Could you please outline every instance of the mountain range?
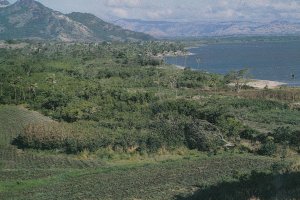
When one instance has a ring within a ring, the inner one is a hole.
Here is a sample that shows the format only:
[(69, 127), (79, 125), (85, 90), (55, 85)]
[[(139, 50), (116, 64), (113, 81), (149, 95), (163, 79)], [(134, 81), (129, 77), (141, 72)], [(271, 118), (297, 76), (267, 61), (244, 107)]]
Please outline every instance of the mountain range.
[(17, 39), (34, 39), (68, 41), (129, 41), (152, 40), (156, 38), (196, 37), (207, 36), (234, 36), (239, 35), (250, 36), (261, 35), (265, 36), (272, 35), (300, 35), (300, 23), (287, 21), (257, 22), (242, 21), (222, 22), (203, 21), (193, 22), (146, 21), (133, 19), (121, 19), (114, 22), (116, 25), (104, 21), (92, 14), (75, 12), (69, 14), (65, 14), (51, 9), (34, 0), (19, 0), (15, 3), (11, 4), (6, 0), (0, 0), (0, 40)]
[(228, 22), (213, 22), (209, 21), (203, 22), (179, 22), (157, 21), (147, 21), (131, 19), (119, 19), (116, 23), (122, 27), (134, 31), (140, 31), (151, 35), (155, 37), (161, 38), (180, 37), (190, 37), (213, 36), (223, 36), (246, 35), (250, 36), (257, 35), (299, 35), (300, 33), (300, 23), (296, 22), (281, 21), (263, 22), (236, 21)]
[(46, 7), (37, 1), (31, 0), (19, 0), (15, 3), (11, 5), (5, 0), (0, 0), (0, 40), (17, 39), (37, 39), (67, 41), (126, 41), (149, 40), (153, 38), (146, 34), (124, 29), (118, 26), (105, 22), (92, 14), (84, 13), (78, 13), (64, 14)]
[(4, 7), (9, 5), (10, 3), (6, 0), (0, 0), (0, 7)]

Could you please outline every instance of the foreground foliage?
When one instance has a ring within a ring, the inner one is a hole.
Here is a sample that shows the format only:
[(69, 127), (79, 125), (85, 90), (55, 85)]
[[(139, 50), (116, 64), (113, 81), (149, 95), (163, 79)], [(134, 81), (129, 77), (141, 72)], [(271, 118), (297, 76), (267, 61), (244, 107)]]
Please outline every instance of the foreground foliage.
[[(182, 45), (174, 43), (149, 42), (124, 44), (112, 43), (91, 44), (33, 43), (16, 44), (10, 49), (0, 49), (0, 103), (9, 105), (0, 105), (0, 199), (159, 199), (186, 198), (200, 197), (221, 198), (216, 191), (223, 187), (228, 188), (228, 198), (248, 199), (250, 194), (263, 199), (264, 195), (258, 182), (262, 179), (264, 184), (280, 179), (286, 184), (278, 190), (282, 196), (271, 196), (265, 199), (276, 197), (298, 197), (298, 183), (292, 176), (298, 177), (299, 168), (284, 175), (274, 174), (274, 169), (283, 167), (273, 163), (280, 159), (282, 163), (296, 162), (299, 155), (299, 133), (300, 115), (297, 102), (299, 98), (299, 89), (258, 90), (240, 87), (238, 92), (228, 85), (228, 77), (197, 71), (177, 69), (166, 65), (156, 56), (167, 51), (182, 51)], [(274, 188), (270, 187), (268, 192), (272, 192)], [(259, 193), (253, 193), (256, 188)], [(235, 193), (239, 189), (242, 193)]]
[[(87, 150), (92, 152), (102, 148), (109, 147), (117, 151), (130, 152), (155, 152), (161, 148), (171, 149), (184, 146), (202, 151), (219, 151), (226, 145), (235, 146), (241, 149), (246, 148), (240, 145), (240, 138), (261, 143), (261, 149), (248, 149), (247, 151), (270, 155), (276, 154), (276, 145), (280, 139), (276, 139), (273, 133), (274, 129), (289, 127), (291, 134), (287, 141), (289, 146), (295, 150), (299, 149), (299, 142), (296, 138), (299, 132), (300, 116), (299, 111), (290, 105), (290, 101), (272, 100), (259, 96), (251, 98), (237, 98), (224, 95), (225, 90), (229, 94), (236, 89), (227, 86), (230, 75), (224, 77), (199, 71), (174, 69), (169, 66), (163, 65), (163, 60), (159, 60), (155, 55), (166, 52), (183, 51), (183, 46), (179, 43), (155, 42), (142, 42), (144, 43), (113, 44), (109, 43), (95, 44), (31, 43), (16, 49), (0, 49), (1, 61), (1, 79), (0, 102), (7, 104), (26, 104), (29, 108), (37, 110), (57, 121), (54, 123), (36, 122), (27, 126), (13, 142), (21, 148), (31, 148), (47, 150), (57, 150), (69, 153), (77, 153)], [(237, 94), (243, 96), (243, 90)], [(231, 81), (238, 81), (236, 77)]]

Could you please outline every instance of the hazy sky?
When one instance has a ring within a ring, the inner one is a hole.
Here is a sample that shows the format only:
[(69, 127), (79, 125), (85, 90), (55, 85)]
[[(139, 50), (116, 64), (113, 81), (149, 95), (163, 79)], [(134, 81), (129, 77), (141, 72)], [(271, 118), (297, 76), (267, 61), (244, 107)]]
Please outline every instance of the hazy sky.
[[(60, 11), (64, 13), (68, 13), (73, 11), (86, 12), (92, 13), (103, 19), (111, 21), (121, 18), (125, 18), (151, 20), (193, 21), (198, 21), (215, 20), (219, 21), (240, 20), (262, 21), (283, 20), (300, 20), (300, 0), (37, 0), (50, 8)], [(13, 2), (16, 0), (11, 0), (9, 1)]]

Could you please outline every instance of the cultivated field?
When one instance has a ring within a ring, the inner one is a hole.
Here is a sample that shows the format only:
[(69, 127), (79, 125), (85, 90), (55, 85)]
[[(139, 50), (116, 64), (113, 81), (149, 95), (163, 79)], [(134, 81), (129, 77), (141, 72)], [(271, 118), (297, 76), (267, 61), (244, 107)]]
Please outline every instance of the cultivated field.
[[(7, 199), (122, 199), (168, 199), (175, 198), (176, 195), (187, 195), (198, 189), (199, 185), (208, 185), (230, 178), (235, 173), (250, 173), (251, 169), (263, 170), (269, 169), (273, 160), (268, 158), (251, 156), (239, 156), (228, 153), (228, 155), (209, 157), (201, 154), (197, 154), (186, 156), (177, 156), (176, 159), (167, 159), (172, 157), (170, 156), (149, 158), (134, 164), (129, 160), (122, 162), (104, 162), (96, 158), (83, 159), (78, 156), (68, 156), (64, 154), (53, 155), (52, 153), (16, 149), (10, 142), (22, 128), (25, 125), (36, 120), (43, 121), (49, 121), (50, 119), (36, 112), (29, 111), (21, 107), (11, 106), (2, 106), (0, 110), (1, 141), (0, 158), (0, 199)], [(155, 159), (160, 160), (155, 163)]]

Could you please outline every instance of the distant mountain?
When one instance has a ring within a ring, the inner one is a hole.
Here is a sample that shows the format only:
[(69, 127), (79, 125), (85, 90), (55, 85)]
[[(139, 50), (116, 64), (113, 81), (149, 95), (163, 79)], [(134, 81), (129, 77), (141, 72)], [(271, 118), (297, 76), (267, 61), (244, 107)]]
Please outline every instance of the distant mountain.
[(10, 5), (10, 3), (6, 0), (0, 0), (0, 7), (4, 7)]
[(151, 39), (150, 36), (142, 33), (138, 33), (123, 29), (120, 27), (107, 23), (96, 17), (89, 14), (73, 13), (69, 15), (65, 15), (59, 12), (46, 7), (40, 3), (33, 0), (18, 0), (17, 2), (9, 6), (0, 8), (0, 40), (13, 39), (47, 39), (65, 41), (84, 41), (131, 40)]
[(127, 19), (122, 19), (115, 22), (122, 27), (133, 31), (137, 30), (149, 34), (155, 37), (188, 37), (211, 36), (217, 36), (240, 35), (293, 35), (300, 34), (300, 23), (296, 23), (284, 21), (274, 21), (269, 23), (255, 22), (240, 21), (230, 22), (177, 22), (155, 21), (147, 21)]
[(143, 33), (127, 30), (124, 29), (119, 26), (114, 25), (106, 22), (91, 14), (87, 13), (84, 13), (74, 12), (66, 16), (73, 20), (85, 25), (86, 27), (90, 29), (97, 38), (102, 38), (106, 40), (148, 40), (153, 39), (151, 36)]

